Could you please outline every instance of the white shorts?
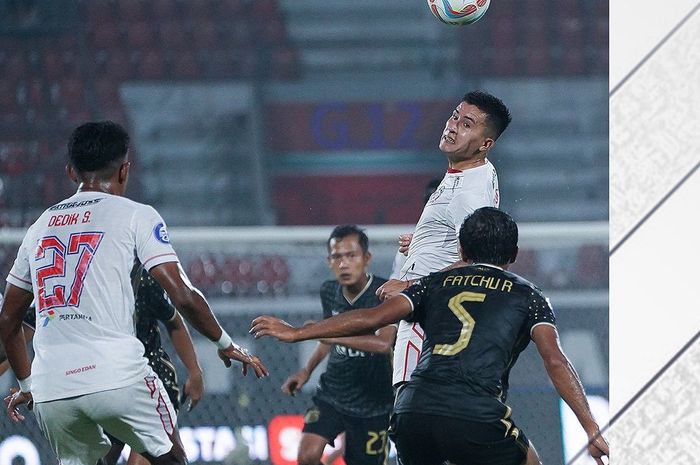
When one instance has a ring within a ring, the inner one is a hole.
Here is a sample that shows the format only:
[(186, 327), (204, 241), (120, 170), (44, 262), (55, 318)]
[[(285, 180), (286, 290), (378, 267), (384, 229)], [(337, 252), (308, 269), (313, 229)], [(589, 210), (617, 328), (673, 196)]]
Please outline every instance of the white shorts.
[(418, 362), (422, 348), (424, 338), (424, 334), (423, 330), (418, 323), (409, 323), (402, 320), (399, 324), (393, 357), (393, 370), (392, 385), (396, 386), (398, 384), (408, 381)]
[(98, 392), (70, 398), (38, 403), (33, 408), (40, 427), (62, 465), (95, 465), (110, 449), (111, 443), (105, 435), (104, 429), (139, 453), (145, 452), (155, 457), (163, 455), (170, 451), (173, 445), (170, 437), (173, 433), (176, 422), (176, 415), (165, 390), (157, 376), (153, 374), (134, 384), (127, 387)]

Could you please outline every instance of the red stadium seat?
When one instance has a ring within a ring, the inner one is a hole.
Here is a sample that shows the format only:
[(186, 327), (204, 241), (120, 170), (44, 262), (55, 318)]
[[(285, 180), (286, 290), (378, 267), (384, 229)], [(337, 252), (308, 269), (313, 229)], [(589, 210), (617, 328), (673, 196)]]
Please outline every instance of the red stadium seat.
[(119, 0), (118, 4), (120, 10), (120, 14), (123, 22), (137, 22), (148, 21), (147, 13), (148, 9), (148, 2), (144, 0)]
[(165, 77), (166, 73), (166, 66), (164, 58), (161, 53), (155, 50), (149, 50), (138, 55), (138, 76), (145, 79), (160, 79)]
[(199, 77), (201, 72), (200, 68), (195, 56), (194, 52), (190, 51), (180, 52), (175, 54), (172, 60), (171, 66), (173, 77), (181, 79), (190, 79)]
[(161, 22), (159, 21), (171, 20), (177, 18), (179, 14), (176, 0), (152, 0), (153, 18), (156, 21)]
[(198, 49), (213, 49), (220, 45), (220, 42), (216, 25), (213, 21), (207, 20), (199, 20), (192, 26), (192, 33), (195, 47)]
[(184, 25), (180, 21), (174, 20), (169, 20), (160, 23), (158, 35), (159, 35), (161, 45), (164, 50), (179, 50), (188, 48), (190, 46), (190, 42), (187, 36)]
[(122, 42), (121, 31), (119, 27), (116, 23), (100, 23), (92, 25), (94, 28), (92, 32), (92, 43), (90, 44), (93, 48), (113, 50), (122, 47)]
[(87, 1), (80, 2), (84, 9), (84, 16), (89, 24), (95, 25), (109, 23), (116, 23), (118, 18), (117, 14), (117, 9), (114, 1), (106, 0), (89, 0)]
[(127, 41), (129, 46), (137, 49), (147, 47), (153, 45), (154, 41), (153, 29), (150, 23), (143, 21), (129, 24), (127, 30)]

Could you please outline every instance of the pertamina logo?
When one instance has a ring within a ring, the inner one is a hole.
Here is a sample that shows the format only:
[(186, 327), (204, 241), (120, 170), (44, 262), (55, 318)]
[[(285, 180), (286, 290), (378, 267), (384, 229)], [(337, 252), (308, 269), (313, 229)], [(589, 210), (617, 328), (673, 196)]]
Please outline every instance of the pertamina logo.
[(44, 318), (43, 322), (42, 327), (46, 327), (49, 323), (51, 321), (55, 319), (56, 317), (56, 312), (52, 309), (51, 309), (47, 311), (40, 317)]

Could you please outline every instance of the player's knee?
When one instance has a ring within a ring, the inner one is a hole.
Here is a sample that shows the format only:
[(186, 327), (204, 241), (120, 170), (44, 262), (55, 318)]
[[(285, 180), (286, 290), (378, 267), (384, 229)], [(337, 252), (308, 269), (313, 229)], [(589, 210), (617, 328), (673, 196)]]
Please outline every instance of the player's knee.
[(321, 465), (321, 460), (320, 462), (321, 457), (316, 451), (308, 450), (300, 450), (298, 454), (298, 465)]
[(143, 454), (146, 459), (154, 465), (186, 465), (187, 463), (186, 457), (183, 450), (178, 447), (174, 446), (169, 452), (165, 454), (158, 457), (152, 458), (147, 454)]

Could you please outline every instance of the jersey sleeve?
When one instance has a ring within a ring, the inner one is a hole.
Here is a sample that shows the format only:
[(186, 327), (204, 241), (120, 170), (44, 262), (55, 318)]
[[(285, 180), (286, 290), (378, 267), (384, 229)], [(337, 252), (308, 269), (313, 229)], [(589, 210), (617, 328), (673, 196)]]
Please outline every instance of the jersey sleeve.
[(172, 262), (179, 262), (178, 258), (170, 242), (165, 222), (155, 209), (149, 206), (144, 206), (135, 215), (133, 219), (136, 236), (136, 250), (137, 256), (147, 271), (155, 266), (163, 263)]
[(450, 202), (447, 208), (447, 213), (448, 217), (451, 221), (457, 235), (465, 218), (479, 208), (487, 206), (491, 206), (487, 197), (487, 193), (485, 189), (479, 189), (475, 186), (457, 194)]
[(421, 322), (425, 313), (428, 286), (429, 282), (429, 277), (423, 277), (418, 282), (401, 292), (399, 295), (408, 299), (411, 304), (412, 313), (404, 320), (410, 322)]
[(136, 299), (141, 301), (144, 309), (156, 319), (164, 322), (168, 322), (175, 317), (176, 310), (172, 304), (170, 303), (164, 290), (157, 281), (144, 270), (143, 270), (140, 278), (141, 282), (137, 294)]
[(18, 252), (12, 267), (6, 279), (7, 282), (11, 284), (27, 291), (32, 292), (33, 287), (32, 283), (30, 265), (30, 237), (33, 235), (28, 232), (25, 236), (22, 243), (19, 248)]
[(556, 319), (550, 301), (540, 293), (535, 291), (534, 290), (530, 297), (529, 308), (529, 319), (530, 335), (535, 326), (544, 324), (552, 326), (556, 326)]

